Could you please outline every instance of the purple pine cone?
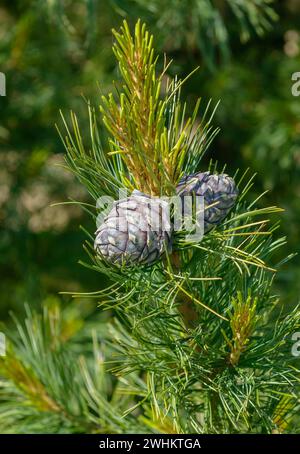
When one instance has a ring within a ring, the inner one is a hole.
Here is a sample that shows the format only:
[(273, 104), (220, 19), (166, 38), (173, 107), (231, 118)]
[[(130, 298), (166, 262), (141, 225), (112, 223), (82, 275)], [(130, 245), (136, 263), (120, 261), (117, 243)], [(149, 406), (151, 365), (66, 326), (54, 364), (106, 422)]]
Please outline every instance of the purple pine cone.
[[(226, 174), (215, 175), (208, 172), (200, 172), (185, 177), (181, 179), (176, 189), (178, 195), (183, 196), (192, 195), (204, 197), (204, 233), (209, 232), (214, 226), (218, 225), (222, 222), (234, 205), (239, 193), (238, 189), (233, 179)], [(213, 204), (210, 208), (209, 206)]]
[(113, 264), (130, 266), (137, 264), (151, 264), (158, 260), (166, 249), (170, 250), (171, 244), (171, 226), (169, 220), (169, 207), (168, 203), (158, 198), (152, 198), (137, 191), (133, 191), (132, 195), (126, 199), (115, 201), (112, 210), (105, 219), (102, 225), (96, 230), (96, 237), (94, 245), (95, 250), (105, 259)]

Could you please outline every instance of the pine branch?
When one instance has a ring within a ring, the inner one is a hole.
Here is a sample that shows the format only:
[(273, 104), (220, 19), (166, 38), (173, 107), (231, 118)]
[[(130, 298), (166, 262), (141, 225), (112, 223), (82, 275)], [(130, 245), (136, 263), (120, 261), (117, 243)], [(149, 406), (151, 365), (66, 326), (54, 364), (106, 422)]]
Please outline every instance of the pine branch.
[(112, 94), (107, 97), (103, 96), (101, 108), (104, 123), (111, 136), (110, 141), (110, 154), (120, 156), (133, 179), (135, 187), (142, 191), (153, 195), (172, 194), (176, 185), (181, 177), (184, 165), (193, 160), (193, 146), (198, 145), (197, 153), (207, 146), (215, 132), (209, 128), (209, 122), (202, 130), (202, 123), (196, 127), (196, 117), (199, 109), (200, 99), (197, 103), (191, 118), (185, 119), (185, 107), (181, 106), (178, 93), (183, 82), (174, 80), (168, 85), (164, 98), (161, 97), (161, 87), (164, 76), (167, 70), (167, 65), (158, 77), (156, 73), (157, 57), (154, 57), (153, 36), (149, 35), (145, 25), (138, 21), (135, 28), (134, 38), (131, 35), (127, 24), (124, 20), (120, 33), (113, 30), (116, 41), (113, 48), (114, 53), (119, 63), (120, 72), (124, 82), (121, 93), (117, 93), (117, 102)]
[[(279, 226), (268, 221), (270, 216), (282, 212), (275, 206), (261, 208), (263, 194), (249, 204), (247, 194), (256, 181), (246, 171), (240, 177), (237, 171), (234, 177), (240, 190), (238, 201), (223, 223), (205, 235), (201, 241), (193, 241), (182, 232), (173, 234), (173, 252), (150, 266), (138, 264), (130, 268), (113, 264), (94, 253), (93, 236), (88, 232), (85, 247), (89, 260), (85, 266), (106, 276), (111, 284), (105, 289), (85, 296), (97, 299), (101, 310), (113, 310), (115, 315), (109, 324), (109, 335), (104, 339), (110, 354), (105, 366), (122, 384), (125, 380), (132, 394), (131, 399), (122, 401), (123, 419), (117, 417), (113, 425), (114, 430), (131, 430), (135, 421), (141, 431), (141, 424), (152, 430), (181, 433), (228, 432), (270, 433), (294, 427), (299, 397), (299, 374), (290, 351), (290, 337), (299, 327), (299, 309), (278, 318), (275, 311), (279, 304), (278, 297), (272, 293), (272, 286), (277, 270), (272, 257), (287, 240), (274, 237)], [(122, 184), (129, 189), (135, 188), (154, 195), (171, 194), (181, 176), (197, 171), (204, 153), (217, 131), (212, 126), (212, 116), (209, 105), (198, 121), (199, 101), (189, 119), (186, 115), (186, 105), (181, 103), (180, 89), (183, 81), (171, 80), (164, 94), (160, 89), (166, 66), (161, 76), (157, 76), (152, 40), (145, 27), (139, 21), (132, 37), (126, 22), (115, 36), (114, 51), (119, 63), (123, 84), (120, 90), (103, 98), (101, 110), (104, 123), (110, 135), (108, 151), (101, 148), (92, 120), (91, 153), (84, 148), (76, 118), (72, 115), (73, 133), (67, 128), (66, 146), (69, 165), (94, 198), (102, 194), (112, 193)], [(88, 367), (82, 362), (84, 380), (87, 391), (89, 408), (105, 407), (107, 400), (103, 400), (101, 386), (93, 382)], [(282, 406), (282, 396), (288, 397), (288, 405)], [(217, 166), (212, 162), (209, 171), (217, 171)], [(100, 421), (107, 429), (107, 419)], [(110, 417), (112, 409), (108, 407)]]
[(241, 356), (245, 351), (255, 327), (258, 318), (256, 311), (257, 300), (252, 301), (251, 296), (249, 296), (245, 302), (241, 293), (238, 293), (237, 298), (232, 299), (233, 312), (230, 315), (230, 324), (232, 332), (232, 340), (227, 339), (231, 351), (228, 360), (232, 366), (236, 366), (238, 363)]
[[(59, 432), (70, 433), (98, 433), (105, 432), (120, 433), (127, 431), (141, 430), (141, 425), (129, 416), (125, 421), (122, 417), (122, 401), (126, 407), (132, 402), (131, 397), (121, 392), (119, 384), (113, 383), (104, 368), (103, 356), (95, 332), (103, 331), (98, 317), (92, 325), (86, 321), (83, 325), (76, 306), (63, 313), (59, 305), (44, 307), (43, 317), (26, 307), (27, 317), (24, 325), (15, 320), (18, 333), (11, 336), (8, 330), (8, 354), (0, 359), (0, 432), (31, 433)], [(77, 350), (79, 345), (81, 354), (78, 360)], [(94, 329), (94, 339), (90, 338)], [(70, 318), (70, 310), (74, 317)], [(85, 359), (81, 356), (85, 353)]]

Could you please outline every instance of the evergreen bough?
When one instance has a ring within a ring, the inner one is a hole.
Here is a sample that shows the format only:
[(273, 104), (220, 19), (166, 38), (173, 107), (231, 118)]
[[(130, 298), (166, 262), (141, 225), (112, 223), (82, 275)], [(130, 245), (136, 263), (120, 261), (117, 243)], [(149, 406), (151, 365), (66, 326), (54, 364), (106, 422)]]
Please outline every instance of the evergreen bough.
[[(28, 307), (25, 325), (16, 320), (17, 333), (11, 334), (6, 357), (0, 358), (0, 427), (2, 432), (127, 433), (263, 433), (296, 432), (299, 403), (299, 372), (296, 361), (291, 352), (293, 333), (299, 330), (299, 307), (286, 314), (277, 296), (272, 293), (272, 282), (280, 263), (270, 266), (273, 253), (286, 243), (284, 238), (273, 239), (273, 234), (279, 224), (270, 225), (268, 216), (281, 210), (275, 207), (257, 208), (258, 199), (249, 203), (247, 194), (254, 183), (254, 176), (237, 171), (234, 177), (240, 192), (237, 203), (223, 223), (196, 242), (181, 234), (175, 235), (172, 252), (151, 266), (117, 267), (102, 260), (93, 250), (94, 235), (87, 232), (86, 249), (90, 262), (83, 264), (109, 281), (107, 288), (88, 294), (74, 294), (76, 298), (88, 297), (99, 304), (100, 317), (84, 316), (76, 305), (62, 310), (57, 302), (46, 305), (42, 316), (35, 314)], [(153, 49), (153, 39), (139, 20), (132, 37), (126, 21), (119, 32), (114, 31), (115, 43), (113, 47), (124, 84), (116, 87), (115, 94), (103, 95), (100, 109), (104, 125), (109, 133), (109, 140), (103, 145), (100, 136), (97, 111), (88, 103), (91, 144), (84, 144), (75, 113), (71, 113), (70, 122), (63, 118), (66, 132), (61, 134), (66, 150), (66, 164), (86, 188), (94, 203), (82, 205), (96, 221), (98, 212), (93, 207), (100, 196), (109, 195), (117, 199), (119, 189), (138, 190), (154, 196), (173, 195), (181, 178), (199, 171), (203, 155), (218, 131), (211, 125), (214, 111), (209, 103), (200, 116), (200, 99), (191, 115), (187, 116), (187, 106), (181, 102), (180, 90), (184, 81), (167, 77), (168, 63), (157, 76), (158, 61)], [(209, 169), (200, 169), (214, 173), (217, 165), (211, 163)], [(88, 337), (93, 331), (93, 341)]]

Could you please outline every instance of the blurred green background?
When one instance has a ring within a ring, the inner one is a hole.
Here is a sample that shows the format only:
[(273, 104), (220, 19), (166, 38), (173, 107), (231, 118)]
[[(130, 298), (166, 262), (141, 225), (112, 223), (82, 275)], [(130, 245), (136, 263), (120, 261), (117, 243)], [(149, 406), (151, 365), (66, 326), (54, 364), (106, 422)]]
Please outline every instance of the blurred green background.
[[(299, 249), (300, 193), (300, 99), (291, 95), (291, 75), (300, 69), (300, 2), (296, 0), (277, 1), (259, 0), (244, 1), (176, 0), (77, 0), (73, 1), (47, 0), (0, 1), (0, 5), (0, 71), (6, 74), (7, 96), (0, 99), (0, 319), (6, 319), (10, 309), (20, 312), (25, 301), (34, 306), (57, 296), (59, 291), (94, 291), (103, 285), (101, 276), (78, 265), (77, 260), (86, 258), (81, 245), (85, 238), (79, 227), (82, 223), (90, 232), (95, 229), (87, 215), (76, 206), (50, 205), (67, 199), (88, 200), (88, 196), (73, 176), (61, 167), (64, 151), (54, 125), (59, 121), (59, 108), (66, 114), (71, 109), (77, 111), (83, 130), (87, 127), (87, 111), (82, 95), (99, 105), (99, 84), (104, 92), (112, 87), (113, 80), (118, 78), (118, 72), (111, 48), (112, 42), (111, 27), (117, 28), (124, 17), (132, 24), (141, 16), (154, 35), (156, 50), (174, 60), (169, 72), (184, 77), (197, 65), (201, 68), (186, 84), (183, 94), (192, 110), (196, 98), (201, 96), (206, 103), (211, 97), (214, 104), (221, 99), (214, 122), (221, 130), (206, 159), (212, 158), (227, 164), (229, 173), (249, 167), (258, 174), (252, 189), (251, 198), (268, 189), (260, 204), (279, 205), (286, 210), (281, 216), (281, 232), (287, 236), (287, 245), (281, 257)], [(281, 268), (275, 285), (285, 304), (294, 304), (299, 300), (300, 282), (300, 259), (296, 257)]]

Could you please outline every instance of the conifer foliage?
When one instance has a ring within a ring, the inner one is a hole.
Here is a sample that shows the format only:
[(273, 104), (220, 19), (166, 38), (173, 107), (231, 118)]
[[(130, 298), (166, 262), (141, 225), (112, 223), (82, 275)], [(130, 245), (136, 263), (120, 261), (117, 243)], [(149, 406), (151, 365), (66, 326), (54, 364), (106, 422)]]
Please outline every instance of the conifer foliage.
[[(110, 263), (94, 251), (94, 233), (88, 231), (85, 246), (88, 258), (84, 265), (108, 282), (106, 288), (90, 294), (74, 294), (75, 298), (88, 297), (99, 304), (99, 318), (88, 317), (81, 325), (78, 308), (71, 317), (55, 303), (39, 317), (28, 309), (25, 327), (17, 321), (18, 334), (12, 336), (6, 357), (0, 358), (1, 385), (0, 424), (4, 431), (33, 432), (63, 432), (134, 433), (267, 433), (296, 431), (299, 402), (299, 371), (291, 351), (293, 333), (300, 329), (298, 308), (287, 315), (280, 311), (280, 303), (272, 291), (272, 284), (280, 263), (272, 263), (272, 253), (285, 244), (285, 239), (272, 236), (279, 224), (271, 225), (268, 215), (280, 212), (276, 207), (256, 208), (256, 201), (247, 202), (247, 193), (256, 180), (249, 173), (237, 170), (233, 178), (239, 190), (239, 197), (225, 219), (197, 242), (180, 232), (174, 234), (171, 251), (167, 251), (158, 261), (129, 267)], [(183, 81), (168, 77), (168, 65), (165, 61), (162, 70), (158, 75), (159, 61), (154, 52), (153, 38), (139, 20), (132, 35), (126, 21), (119, 31), (113, 31), (115, 39), (113, 50), (118, 61), (122, 83), (116, 85), (115, 93), (103, 96), (99, 112), (89, 104), (90, 144), (83, 140), (76, 115), (71, 113), (70, 119), (63, 118), (64, 129), (60, 131), (65, 148), (67, 165), (89, 192), (92, 203), (81, 207), (89, 211), (95, 222), (98, 214), (96, 203), (100, 196), (112, 196), (116, 201), (119, 189), (138, 190), (151, 196), (174, 195), (181, 178), (200, 172), (218, 173), (217, 165), (212, 162), (207, 170), (202, 168), (202, 157), (218, 131), (212, 125), (214, 109), (210, 102), (204, 109), (199, 99), (192, 111), (180, 100)], [(99, 116), (109, 136), (107, 141), (102, 139)]]

